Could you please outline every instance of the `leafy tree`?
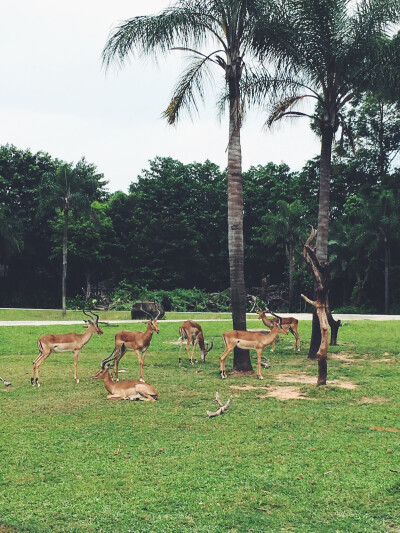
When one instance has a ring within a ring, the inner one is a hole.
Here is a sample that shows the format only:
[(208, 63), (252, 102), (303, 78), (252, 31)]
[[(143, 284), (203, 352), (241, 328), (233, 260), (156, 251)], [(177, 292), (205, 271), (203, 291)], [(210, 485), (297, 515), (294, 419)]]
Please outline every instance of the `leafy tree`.
[(107, 183), (102, 180), (103, 176), (96, 173), (96, 166), (87, 163), (83, 157), (74, 168), (71, 164), (65, 163), (59, 166), (55, 171), (44, 174), (40, 186), (40, 210), (45, 211), (58, 208), (61, 212), (63, 217), (62, 273), (62, 314), (66, 315), (66, 290), (67, 268), (68, 232), (69, 214), (71, 212), (77, 215), (90, 207), (91, 202), (102, 197), (101, 188)]
[[(114, 61), (124, 62), (134, 51), (145, 55), (163, 53), (172, 48), (182, 50), (191, 54), (189, 65), (183, 73), (174, 90), (171, 101), (164, 115), (170, 124), (176, 123), (184, 110), (190, 115), (198, 109), (198, 100), (204, 100), (206, 83), (212, 79), (211, 67), (217, 67), (223, 75), (226, 95), (222, 95), (220, 103), (228, 102), (229, 112), (228, 161), (228, 237), (232, 315), (234, 329), (246, 330), (246, 296), (244, 274), (243, 213), (242, 168), (240, 132), (246, 95), (243, 91), (242, 80), (248, 71), (247, 58), (251, 57), (253, 37), (257, 21), (266, 10), (270, 2), (257, 0), (181, 0), (169, 8), (154, 16), (137, 17), (126, 21), (117, 27), (110, 37), (103, 51), (103, 60), (107, 66)], [(248, 351), (235, 350), (234, 363), (235, 368), (245, 370), (251, 368)]]
[(197, 163), (186, 165), (171, 158), (157, 158), (150, 162), (150, 168), (142, 173), (137, 182), (131, 184), (129, 194), (117, 193), (112, 196), (109, 203), (109, 211), (118, 240), (114, 259), (117, 273), (119, 270), (119, 281), (124, 279), (154, 289), (166, 288), (171, 289), (178, 287), (185, 288), (199, 287), (215, 290), (224, 289), (228, 283), (226, 272), (228, 268), (225, 223), (226, 198), (225, 194), (226, 180), (217, 166), (207, 161), (203, 164)]
[[(71, 212), (68, 213), (68, 250), (69, 262), (75, 266), (75, 271), (84, 272), (86, 285), (85, 294), (87, 300), (90, 299), (92, 283), (107, 279), (113, 271), (113, 251), (116, 239), (113, 228), (111, 219), (107, 213), (108, 209), (106, 204), (94, 201), (88, 210), (81, 212), (74, 218)], [(52, 230), (52, 239), (54, 246), (51, 258), (57, 258), (62, 253), (65, 216), (61, 209), (57, 208), (55, 217), (49, 222)]]
[[(281, 5), (282, 18), (285, 30), (280, 41), (273, 40), (265, 29), (261, 27), (256, 39), (260, 55), (266, 56), (273, 51), (283, 64), (286, 90), (285, 96), (278, 99), (268, 119), (269, 126), (281, 118), (306, 116), (316, 123), (321, 139), (320, 176), (317, 241), (316, 246), (317, 257), (322, 267), (326, 268), (328, 260), (329, 203), (331, 172), (332, 146), (335, 135), (340, 126), (348, 134), (347, 126), (343, 120), (343, 110), (346, 104), (352, 100), (355, 88), (365, 87), (372, 83), (371, 73), (378, 68), (380, 46), (389, 22), (398, 20), (400, 4), (393, 0), (362, 0), (354, 4), (348, 0), (285, 0)], [(319, 324), (314, 312), (313, 331), (309, 357), (314, 358), (320, 345)], [(310, 115), (295, 108), (306, 98), (311, 98), (316, 104), (316, 114)], [(266, 88), (259, 84), (258, 89), (262, 95)]]
[(304, 217), (306, 209), (299, 199), (289, 203), (284, 200), (278, 200), (276, 214), (271, 213), (264, 216), (262, 221), (265, 225), (263, 233), (263, 240), (267, 243), (278, 243), (284, 246), (289, 264), (289, 312), (295, 311), (294, 306), (294, 285), (295, 263), (295, 253), (297, 246), (300, 242), (300, 238), (304, 237), (306, 230), (305, 221)]

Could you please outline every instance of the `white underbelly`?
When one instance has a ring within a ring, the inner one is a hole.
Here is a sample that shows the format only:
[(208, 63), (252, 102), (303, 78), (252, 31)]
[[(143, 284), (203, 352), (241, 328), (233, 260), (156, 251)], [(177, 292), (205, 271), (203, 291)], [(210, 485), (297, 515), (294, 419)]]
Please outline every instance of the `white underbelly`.
[(62, 345), (60, 346), (54, 346), (54, 352), (58, 353), (61, 352), (73, 351), (73, 349), (72, 348), (68, 348), (64, 347)]
[(255, 349), (254, 345), (255, 344), (251, 341), (240, 340), (239, 342), (238, 340), (237, 346), (242, 349)]

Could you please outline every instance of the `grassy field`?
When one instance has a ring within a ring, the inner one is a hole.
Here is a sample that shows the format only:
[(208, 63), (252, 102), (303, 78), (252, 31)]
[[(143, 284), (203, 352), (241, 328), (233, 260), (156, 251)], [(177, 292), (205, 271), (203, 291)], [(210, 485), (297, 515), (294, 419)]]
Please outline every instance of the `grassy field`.
[[(41, 388), (33, 388), (29, 385), (32, 362), (37, 354), (36, 339), (51, 330), (49, 326), (0, 327), (1, 376), (13, 384), (7, 389), (0, 383), (1, 430), (0, 437), (0, 532), (213, 532), (400, 532), (400, 387), (398, 323), (365, 321), (345, 323), (339, 332), (339, 345), (330, 349), (327, 386), (316, 388), (317, 364), (306, 359), (311, 323), (303, 321), (298, 329), (305, 343), (301, 353), (293, 353), (293, 337), (282, 337), (273, 355), (266, 349), (271, 368), (263, 369), (264, 381), (258, 381), (254, 375), (230, 374), (226, 382), (219, 379), (219, 356), (223, 351), (221, 334), (232, 326), (227, 322), (204, 323), (206, 340), (214, 336), (214, 347), (204, 365), (178, 367), (178, 324), (160, 322), (160, 335), (154, 337), (145, 362), (145, 378), (159, 391), (159, 402), (107, 402), (103, 383), (89, 378), (99, 367), (100, 360), (112, 351), (114, 334), (122, 327), (105, 325), (103, 337), (95, 337), (83, 348), (78, 365), (81, 383), (74, 383), (72, 353), (52, 355), (40, 368)], [(121, 362), (122, 378), (138, 378), (138, 361), (130, 351)], [(233, 394), (232, 404), (226, 414), (208, 420), (206, 411), (218, 408), (214, 400), (217, 390), (224, 402)], [(52, 325), (51, 333), (80, 331), (79, 326)], [(247, 327), (261, 327), (258, 321), (250, 321)], [(227, 361), (227, 368), (232, 368), (232, 356)]]

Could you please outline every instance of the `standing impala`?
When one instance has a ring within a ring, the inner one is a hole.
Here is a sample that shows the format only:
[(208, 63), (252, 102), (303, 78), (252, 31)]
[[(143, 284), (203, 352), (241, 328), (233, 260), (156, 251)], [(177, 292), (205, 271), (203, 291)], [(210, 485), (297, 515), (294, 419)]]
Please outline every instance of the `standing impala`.
[[(159, 327), (157, 321), (157, 319), (160, 314), (160, 311), (156, 317), (146, 322), (147, 328), (145, 332), (133, 332), (125, 330), (118, 332), (115, 336), (115, 347), (110, 356), (111, 359), (114, 355), (115, 365), (115, 376), (118, 380), (118, 371), (119, 363), (127, 350), (132, 350), (136, 352), (140, 367), (140, 372), (139, 379), (144, 382), (143, 369), (145, 356), (153, 335), (153, 333), (159, 334)], [(146, 311), (141, 308), (142, 311), (150, 316)]]
[[(293, 334), (295, 338), (295, 342), (294, 349), (300, 351), (301, 347), (301, 340), (300, 336), (298, 332), (298, 319), (291, 317), (279, 317), (271, 311), (266, 308), (265, 310), (260, 310), (258, 318), (262, 320), (265, 325), (269, 328), (271, 328), (273, 323), (277, 323), (280, 319), (282, 322), (282, 327), (289, 331)], [(267, 317), (266, 313), (271, 313), (275, 318), (271, 319)], [(271, 351), (273, 352), (275, 348), (275, 342), (272, 343)]]
[(108, 358), (104, 359), (101, 363), (101, 367), (96, 374), (92, 376), (92, 379), (102, 379), (105, 387), (110, 394), (107, 396), (107, 400), (113, 399), (122, 400), (120, 399), (131, 400), (154, 401), (158, 399), (158, 394), (156, 390), (152, 385), (136, 380), (124, 380), (120, 382), (114, 382), (108, 370), (113, 367), (108, 364), (112, 359), (112, 355)]
[(283, 328), (279, 322), (272, 325), (270, 333), (258, 332), (253, 332), (233, 330), (227, 332), (223, 334), (223, 340), (226, 346), (226, 349), (220, 357), (220, 373), (222, 379), (226, 379), (227, 375), (226, 376), (225, 360), (235, 347), (246, 350), (251, 349), (255, 349), (257, 354), (257, 377), (261, 380), (263, 379), (261, 371), (262, 353), (266, 346), (270, 345), (276, 339), (279, 334), (283, 334), (287, 335), (288, 331)]
[[(187, 340), (185, 348), (191, 365), (193, 364), (193, 357), (195, 356), (195, 352), (197, 344), (199, 344), (201, 351), (201, 356), (202, 362), (205, 362), (206, 355), (210, 352), (213, 347), (213, 340), (211, 341), (211, 345), (209, 348), (205, 343), (203, 332), (201, 326), (197, 323), (191, 320), (185, 320), (181, 325), (179, 329), (179, 333), (180, 335), (179, 339), (180, 343), (179, 358), (179, 365), (181, 365), (181, 356), (182, 344), (184, 340)], [(191, 342), (193, 344), (193, 348), (192, 355), (189, 354), (189, 347)], [(195, 360), (196, 364), (197, 362), (196, 358)]]
[(89, 317), (86, 333), (80, 334), (75, 333), (59, 334), (48, 334), (43, 336), (38, 339), (37, 344), (39, 351), (39, 355), (33, 363), (33, 371), (30, 384), (40, 386), (39, 380), (39, 367), (47, 358), (53, 352), (59, 352), (74, 351), (74, 375), (76, 383), (80, 383), (77, 372), (77, 365), (79, 354), (84, 345), (88, 343), (94, 333), (101, 335), (103, 333), (98, 324), (99, 316), (91, 312), (88, 314), (83, 310), (84, 314)]

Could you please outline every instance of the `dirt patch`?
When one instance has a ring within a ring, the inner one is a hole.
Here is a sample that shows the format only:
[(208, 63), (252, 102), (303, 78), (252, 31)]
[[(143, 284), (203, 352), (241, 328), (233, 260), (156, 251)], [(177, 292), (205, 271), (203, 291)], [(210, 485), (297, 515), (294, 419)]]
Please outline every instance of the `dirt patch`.
[[(280, 374), (275, 377), (275, 380), (279, 382), (293, 383), (312, 384), (316, 384), (317, 380), (317, 377), (308, 375), (302, 372), (295, 372), (291, 373)], [(331, 385), (347, 389), (354, 389), (358, 386), (349, 381), (331, 380), (327, 380), (327, 385)]]
[(365, 403), (370, 404), (383, 404), (388, 402), (390, 400), (389, 399), (381, 397), (376, 396), (374, 397), (363, 397), (360, 402), (361, 404)]
[(397, 432), (395, 433), (400, 432), (400, 429), (394, 428), (385, 427), (379, 426), (381, 427), (373, 427), (370, 429), (376, 431), (380, 431)]
[(180, 345), (180, 341), (179, 340), (177, 341), (163, 341), (163, 344), (174, 345), (180, 346), (178, 345)]
[(395, 363), (395, 359), (381, 358), (383, 359), (374, 359), (369, 362), (373, 363)]
[(304, 400), (315, 400), (307, 397), (301, 393), (301, 388), (296, 386), (281, 386), (279, 387), (271, 387), (267, 395), (261, 395), (260, 398), (272, 397), (281, 400), (301, 399)]
[(266, 386), (255, 386), (247, 385), (237, 386), (233, 385), (229, 387), (231, 388), (231, 389), (243, 391), (252, 390), (257, 390), (262, 389), (266, 390), (269, 388)]
[(330, 358), (335, 359), (333, 360), (338, 360), (346, 364), (353, 364), (355, 360), (355, 356), (351, 354), (344, 352), (338, 352), (340, 353), (330, 354)]

